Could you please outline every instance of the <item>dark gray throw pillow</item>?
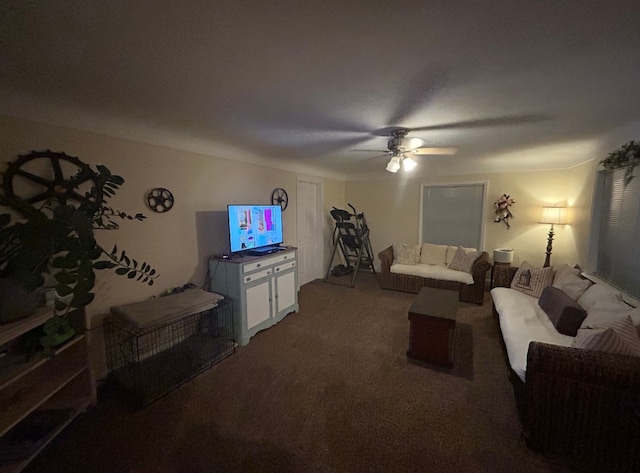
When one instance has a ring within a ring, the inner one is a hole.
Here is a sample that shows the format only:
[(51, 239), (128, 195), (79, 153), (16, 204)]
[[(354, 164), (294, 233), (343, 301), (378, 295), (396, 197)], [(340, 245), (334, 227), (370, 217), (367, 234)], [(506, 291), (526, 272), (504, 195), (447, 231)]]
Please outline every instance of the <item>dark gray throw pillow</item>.
[(570, 336), (576, 336), (577, 332), (587, 315), (586, 311), (576, 302), (560, 289), (552, 286), (547, 286), (543, 291), (539, 299), (538, 304), (546, 313), (558, 332)]

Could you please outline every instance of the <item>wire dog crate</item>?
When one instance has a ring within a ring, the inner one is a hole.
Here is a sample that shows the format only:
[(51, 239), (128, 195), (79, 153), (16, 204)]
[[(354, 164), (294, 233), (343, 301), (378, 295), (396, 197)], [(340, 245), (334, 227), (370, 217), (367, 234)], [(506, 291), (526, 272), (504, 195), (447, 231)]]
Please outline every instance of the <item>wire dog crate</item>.
[(104, 324), (107, 359), (111, 380), (133, 398), (135, 403), (142, 406), (147, 405), (235, 352), (232, 299), (223, 299), (212, 309), (178, 318), (144, 328), (139, 328), (116, 314), (106, 318)]

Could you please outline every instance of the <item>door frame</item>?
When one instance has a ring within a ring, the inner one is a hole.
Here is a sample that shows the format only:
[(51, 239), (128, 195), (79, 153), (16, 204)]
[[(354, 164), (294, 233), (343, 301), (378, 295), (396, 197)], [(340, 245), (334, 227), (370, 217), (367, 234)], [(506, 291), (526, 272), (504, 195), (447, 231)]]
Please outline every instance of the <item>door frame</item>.
[[(313, 278), (309, 282), (315, 279), (320, 279), (324, 278), (325, 252), (324, 242), (325, 238), (325, 223), (323, 217), (323, 180), (307, 177), (297, 177), (296, 182), (296, 214), (298, 246), (300, 241), (301, 229), (299, 216), (302, 209), (299, 199), (300, 193), (300, 182), (308, 183), (316, 185), (316, 207), (315, 211), (319, 228), (315, 242), (318, 254), (314, 255), (318, 264), (314, 264), (314, 269), (317, 269), (317, 274), (313, 273)], [(298, 286), (301, 285), (301, 278), (298, 276)], [(300, 261), (300, 254), (297, 259)]]

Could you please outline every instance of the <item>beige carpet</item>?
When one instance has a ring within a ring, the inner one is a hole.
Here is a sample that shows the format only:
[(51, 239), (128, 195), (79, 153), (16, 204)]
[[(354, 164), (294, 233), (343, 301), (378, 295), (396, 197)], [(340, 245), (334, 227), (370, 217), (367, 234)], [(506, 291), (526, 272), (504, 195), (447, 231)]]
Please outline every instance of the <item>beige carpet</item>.
[(449, 371), (407, 361), (409, 323), (406, 314), (414, 295), (380, 289), (372, 274), (362, 273), (353, 289), (315, 281), (300, 289), (300, 311), (254, 337), (250, 343), (219, 364), (144, 409), (133, 410), (115, 396), (105, 393), (98, 406), (81, 416), (32, 463), (26, 472), (160, 472), (551, 472), (568, 471), (550, 463), (524, 446), (488, 293), (483, 307), (462, 303), (458, 314), (459, 334), (454, 368)]

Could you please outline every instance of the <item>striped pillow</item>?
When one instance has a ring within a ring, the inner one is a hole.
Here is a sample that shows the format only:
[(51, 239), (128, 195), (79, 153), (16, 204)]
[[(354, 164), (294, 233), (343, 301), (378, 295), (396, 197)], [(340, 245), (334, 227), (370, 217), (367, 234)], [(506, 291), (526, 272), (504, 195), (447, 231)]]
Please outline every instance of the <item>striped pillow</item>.
[(531, 264), (524, 260), (518, 269), (511, 283), (511, 288), (537, 298), (541, 295), (544, 288), (551, 285), (553, 281), (554, 272), (552, 267), (540, 268), (534, 268)]
[(577, 334), (572, 343), (572, 347), (595, 350), (612, 353), (626, 355), (640, 356), (640, 338), (636, 329), (630, 316), (619, 318), (609, 323), (596, 325), (592, 328), (585, 328), (579, 329)]

